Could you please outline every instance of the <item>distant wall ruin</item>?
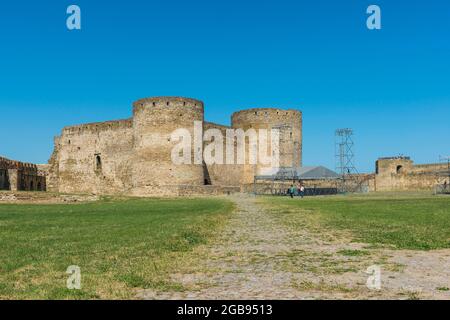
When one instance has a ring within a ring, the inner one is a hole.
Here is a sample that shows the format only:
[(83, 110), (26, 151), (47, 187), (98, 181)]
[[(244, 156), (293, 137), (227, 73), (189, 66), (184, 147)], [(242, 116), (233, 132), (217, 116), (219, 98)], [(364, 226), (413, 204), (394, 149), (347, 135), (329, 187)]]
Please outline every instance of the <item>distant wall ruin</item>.
[(39, 170), (37, 165), (11, 160), (6, 158), (0, 157), (0, 190), (23, 191), (46, 191), (46, 180), (45, 173)]
[(404, 191), (427, 190), (431, 190), (438, 184), (442, 184), (446, 181), (450, 183), (448, 174), (447, 173), (449, 169), (447, 164), (443, 163), (427, 164), (423, 164), (415, 165), (409, 157), (391, 157), (387, 158), (381, 158), (376, 161), (376, 165), (374, 187), (374, 191)]

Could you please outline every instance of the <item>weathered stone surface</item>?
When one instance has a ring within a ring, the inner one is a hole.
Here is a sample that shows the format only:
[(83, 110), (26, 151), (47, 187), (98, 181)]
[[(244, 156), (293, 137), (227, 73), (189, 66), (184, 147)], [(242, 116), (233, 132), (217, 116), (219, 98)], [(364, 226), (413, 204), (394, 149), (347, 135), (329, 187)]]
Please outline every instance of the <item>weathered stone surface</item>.
[[(192, 161), (197, 147), (194, 142), (194, 121), (200, 122), (203, 130), (218, 129), (226, 136), (226, 129), (239, 128), (245, 130), (252, 128), (270, 129), (275, 126), (284, 125), (288, 127), (286, 143), (282, 144), (281, 164), (301, 164), (301, 115), (300, 111), (273, 109), (253, 109), (236, 113), (232, 116), (232, 126), (224, 126), (204, 121), (204, 103), (195, 99), (175, 97), (157, 97), (138, 100), (133, 105), (133, 115), (130, 119), (73, 126), (64, 128), (61, 135), (55, 138), (55, 147), (49, 163), (48, 172), (48, 189), (55, 192), (109, 194), (124, 194), (138, 196), (156, 195), (161, 196), (204, 194), (217, 194), (235, 192), (244, 181), (253, 181), (254, 165), (234, 165), (218, 164), (210, 165), (194, 163), (178, 165), (173, 163), (171, 157), (172, 148), (180, 141), (171, 141), (171, 133), (179, 128), (187, 129), (192, 137)], [(295, 151), (292, 146), (295, 140)]]
[(45, 172), (40, 171), (37, 165), (15, 161), (0, 157), (0, 190), (25, 191), (46, 191), (46, 181)]
[(446, 180), (448, 184), (449, 182), (448, 176), (442, 173), (448, 170), (448, 165), (443, 163), (414, 165), (411, 159), (404, 157), (395, 157), (391, 158), (382, 158), (377, 160), (376, 165), (376, 171), (374, 185), (374, 191), (404, 191), (427, 190), (432, 190), (435, 185), (444, 183)]
[[(302, 164), (302, 112), (295, 110), (285, 110), (270, 108), (262, 109), (250, 109), (237, 112), (232, 115), (232, 125), (235, 129), (240, 128), (244, 130), (253, 129), (257, 130), (262, 129), (270, 130), (274, 128), (280, 129), (280, 143), (279, 148), (280, 160), (279, 167), (300, 167)], [(255, 175), (265, 174), (263, 170), (270, 168), (270, 165), (254, 165), (246, 164), (243, 169), (243, 173), (240, 182), (244, 184), (252, 183)], [(272, 151), (269, 145), (268, 152), (270, 155)]]

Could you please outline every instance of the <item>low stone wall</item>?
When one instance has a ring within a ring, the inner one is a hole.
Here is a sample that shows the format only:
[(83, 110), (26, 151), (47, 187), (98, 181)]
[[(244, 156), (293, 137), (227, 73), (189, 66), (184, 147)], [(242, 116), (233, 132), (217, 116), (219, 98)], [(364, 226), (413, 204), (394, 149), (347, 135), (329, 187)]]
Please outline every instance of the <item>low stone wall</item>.
[[(266, 181), (260, 181), (256, 184), (246, 184), (242, 186), (242, 192), (248, 193), (269, 194), (281, 194), (285, 193), (290, 187), (293, 183), (297, 187), (299, 182), (285, 181), (273, 181), (268, 180)], [(329, 179), (323, 179), (321, 180), (303, 180), (302, 183), (307, 189), (312, 189), (316, 188), (318, 189), (333, 188), (337, 188), (337, 180)]]
[(128, 195), (132, 196), (143, 197), (147, 197), (151, 196), (158, 197), (171, 197), (176, 196), (180, 197), (187, 196), (195, 196), (218, 195), (225, 195), (230, 194), (237, 193), (241, 192), (241, 187), (237, 186), (220, 186), (206, 185), (202, 186), (194, 185), (148, 185), (148, 186), (132, 189)]
[(41, 192), (40, 193), (34, 192), (20, 192), (4, 191), (0, 191), (0, 203), (66, 203), (89, 202), (96, 201), (100, 200), (100, 197), (96, 195), (74, 195), (60, 194)]

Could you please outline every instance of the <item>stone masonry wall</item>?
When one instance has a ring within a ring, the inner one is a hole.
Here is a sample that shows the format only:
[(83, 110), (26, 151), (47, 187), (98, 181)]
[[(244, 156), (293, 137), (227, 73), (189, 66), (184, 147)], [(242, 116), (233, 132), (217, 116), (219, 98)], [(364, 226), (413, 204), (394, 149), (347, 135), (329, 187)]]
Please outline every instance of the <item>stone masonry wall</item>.
[(10, 160), (2, 157), (0, 157), (0, 190), (25, 191), (46, 191), (46, 176), (40, 173), (37, 166), (33, 164)]
[[(133, 116), (129, 119), (73, 126), (64, 128), (60, 136), (56, 137), (54, 141), (55, 147), (47, 168), (41, 168), (48, 173), (48, 190), (67, 193), (125, 194), (138, 196), (157, 195), (169, 195), (191, 192), (185, 188), (174, 188), (174, 186), (189, 186), (198, 193), (221, 192), (219, 187), (229, 186), (235, 188), (245, 181), (253, 182), (254, 166), (238, 165), (227, 165), (224, 158), (224, 164), (215, 164), (195, 163), (195, 153), (202, 148), (206, 148), (211, 143), (202, 141), (202, 132), (209, 129), (215, 129), (222, 133), (224, 140), (224, 157), (226, 153), (226, 130), (232, 128), (204, 121), (204, 103), (195, 99), (176, 97), (156, 97), (142, 99), (133, 103)], [(278, 109), (253, 109), (233, 114), (232, 118), (233, 128), (240, 128), (244, 130), (251, 128), (261, 128), (270, 129), (275, 126), (287, 126), (281, 145), (281, 164), (288, 166), (301, 164), (301, 112), (292, 110), (286, 111)], [(181, 143), (178, 139), (172, 139), (171, 134), (178, 129), (186, 130), (191, 136), (191, 164), (173, 164), (172, 157), (173, 148)], [(200, 127), (200, 133), (193, 128), (196, 121)], [(195, 141), (196, 134), (200, 134), (199, 146)], [(205, 184), (214, 186), (205, 189)]]
[(121, 120), (89, 124), (64, 128), (61, 136), (55, 140), (55, 151), (50, 160), (49, 176), (50, 190), (68, 193), (103, 193), (107, 194), (123, 192), (131, 187), (131, 159), (133, 148), (133, 133), (131, 120)]
[[(203, 163), (195, 163), (194, 158), (194, 125), (196, 121), (203, 125), (204, 115), (203, 102), (194, 99), (174, 97), (143, 98), (133, 104), (133, 124), (134, 152), (132, 162), (132, 195), (152, 195), (147, 191), (154, 188), (154, 186), (177, 185), (187, 184), (192, 185), (205, 185)], [(171, 134), (178, 129), (187, 130), (191, 137), (191, 159), (190, 164), (174, 164), (171, 155), (174, 148), (181, 141), (172, 141)], [(201, 150), (202, 144), (198, 146)]]
[[(280, 167), (300, 167), (302, 164), (302, 112), (295, 110), (285, 110), (279, 109), (267, 108), (265, 109), (250, 109), (237, 112), (232, 115), (232, 128), (239, 128), (244, 130), (253, 129), (257, 131), (260, 129), (267, 129), (270, 136), (270, 130), (277, 127), (280, 131)], [(264, 171), (272, 169), (270, 165), (254, 165), (246, 164), (244, 167), (241, 183), (245, 184), (253, 182), (253, 178), (255, 175), (267, 174)], [(270, 155), (272, 151), (270, 144), (270, 137), (268, 138), (268, 154)], [(247, 145), (247, 154), (249, 147)]]
[(447, 164), (428, 164), (414, 165), (413, 161), (408, 158), (397, 157), (399, 158), (391, 158), (379, 159), (376, 163), (375, 185), (374, 188), (377, 191), (401, 191), (424, 190), (432, 190), (436, 184), (440, 184), (447, 180), (447, 183), (450, 183), (445, 175), (443, 175), (438, 173), (448, 170)]
[[(243, 172), (243, 165), (233, 164), (226, 164), (226, 130), (232, 128), (230, 127), (208, 122), (204, 122), (204, 131), (212, 129), (218, 130), (222, 134), (223, 140), (223, 151), (222, 164), (210, 164), (206, 165), (205, 179), (209, 179), (208, 183), (214, 185), (233, 186), (239, 186), (240, 182)], [(234, 154), (236, 159), (237, 148), (235, 143), (234, 148)], [(209, 144), (214, 142), (204, 142), (204, 148), (206, 148)]]

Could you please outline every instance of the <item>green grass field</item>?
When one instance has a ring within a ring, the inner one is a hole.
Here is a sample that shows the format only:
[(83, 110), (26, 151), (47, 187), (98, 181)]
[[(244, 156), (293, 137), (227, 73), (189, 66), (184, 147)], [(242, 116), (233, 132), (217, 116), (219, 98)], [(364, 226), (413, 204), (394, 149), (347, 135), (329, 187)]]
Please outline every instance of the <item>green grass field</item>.
[(303, 199), (283, 197), (269, 197), (263, 200), (274, 208), (274, 214), (286, 214), (285, 222), (298, 227), (314, 226), (316, 232), (323, 228), (330, 230), (341, 230), (348, 231), (356, 241), (364, 242), (376, 245), (386, 245), (401, 249), (413, 249), (424, 250), (444, 248), (450, 248), (450, 197), (442, 196), (434, 196), (422, 194), (371, 194), (363, 196), (307, 197)]
[[(189, 255), (192, 248), (207, 241), (227, 219), (232, 210), (232, 203), (224, 200), (214, 199), (183, 199), (171, 200), (132, 199), (123, 201), (104, 200), (96, 203), (76, 204), (32, 205), (0, 204), (0, 299), (72, 299), (133, 298), (133, 288), (165, 288), (176, 286), (169, 279), (168, 275), (176, 270), (180, 262), (189, 263)], [(81, 268), (82, 290), (68, 290), (65, 285), (69, 275), (65, 273), (69, 265), (76, 265)]]

